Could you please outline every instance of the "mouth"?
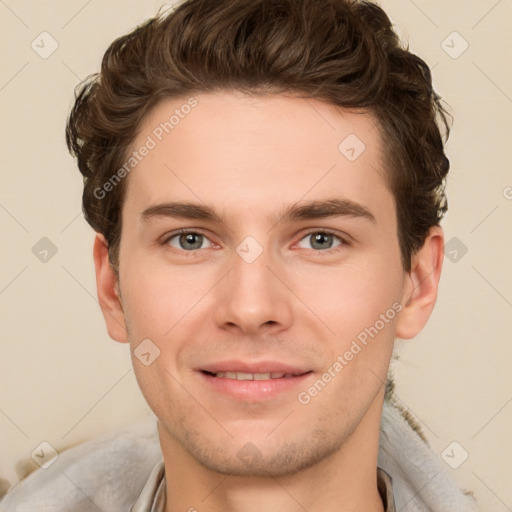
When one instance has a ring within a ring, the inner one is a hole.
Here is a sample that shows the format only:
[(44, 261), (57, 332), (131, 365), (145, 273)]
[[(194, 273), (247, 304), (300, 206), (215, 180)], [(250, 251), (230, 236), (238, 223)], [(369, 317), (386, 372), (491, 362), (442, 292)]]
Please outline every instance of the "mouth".
[(210, 372), (202, 369), (203, 373), (212, 377), (229, 379), (242, 381), (251, 380), (266, 380), (298, 377), (310, 373), (310, 371), (299, 373), (271, 372), (252, 373), (239, 371), (228, 371)]
[(313, 370), (305, 369), (275, 362), (247, 363), (233, 361), (214, 364), (201, 369), (197, 372), (202, 378), (207, 390), (213, 391), (217, 396), (221, 395), (229, 398), (247, 402), (262, 402), (267, 400), (289, 395), (293, 398), (299, 385), (304, 385), (305, 380), (313, 376)]

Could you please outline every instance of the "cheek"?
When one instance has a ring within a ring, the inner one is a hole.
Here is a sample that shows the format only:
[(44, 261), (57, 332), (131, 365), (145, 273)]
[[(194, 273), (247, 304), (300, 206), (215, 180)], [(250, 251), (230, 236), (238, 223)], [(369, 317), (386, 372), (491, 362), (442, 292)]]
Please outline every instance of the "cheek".
[(315, 314), (335, 332), (337, 338), (346, 340), (355, 336), (363, 329), (372, 325), (399, 299), (402, 285), (401, 274), (401, 268), (398, 264), (383, 265), (381, 258), (366, 258), (366, 262), (362, 260), (355, 264), (348, 264), (337, 267), (318, 267), (308, 269), (297, 283), (302, 282), (298, 294)]
[(152, 264), (140, 259), (133, 258), (124, 268), (124, 273), (121, 277), (122, 292), (124, 297), (123, 306), (133, 335), (159, 339), (164, 339), (183, 318), (194, 314), (195, 306), (207, 293), (211, 286), (210, 282), (212, 279), (211, 272), (204, 268), (196, 268), (192, 270), (192, 266), (173, 267), (162, 264)]
[[(385, 383), (395, 338), (395, 322), (402, 305), (398, 301), (400, 294), (400, 267), (396, 265), (378, 265), (377, 260), (370, 265), (349, 265), (331, 270), (328, 277), (316, 275), (308, 287), (303, 289), (303, 297), (309, 296), (309, 303), (323, 324), (327, 324), (334, 334), (322, 337), (325, 360), (324, 374), (319, 377), (324, 382), (329, 382), (321, 393), (322, 397), (315, 402), (317, 407), (327, 410), (334, 414), (362, 414)], [(324, 282), (326, 286), (318, 286), (318, 282)], [(319, 382), (319, 389), (324, 385)], [(344, 397), (342, 401), (338, 397)]]

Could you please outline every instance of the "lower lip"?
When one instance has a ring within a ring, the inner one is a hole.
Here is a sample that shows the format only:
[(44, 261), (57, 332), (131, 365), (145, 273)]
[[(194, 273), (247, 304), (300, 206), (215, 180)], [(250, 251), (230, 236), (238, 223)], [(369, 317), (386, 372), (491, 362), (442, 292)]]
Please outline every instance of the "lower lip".
[(217, 392), (239, 400), (257, 402), (277, 398), (278, 396), (288, 392), (296, 391), (299, 386), (303, 386), (306, 379), (310, 378), (314, 373), (309, 373), (294, 377), (259, 380), (243, 380), (231, 379), (220, 377), (215, 377), (199, 371), (200, 376)]

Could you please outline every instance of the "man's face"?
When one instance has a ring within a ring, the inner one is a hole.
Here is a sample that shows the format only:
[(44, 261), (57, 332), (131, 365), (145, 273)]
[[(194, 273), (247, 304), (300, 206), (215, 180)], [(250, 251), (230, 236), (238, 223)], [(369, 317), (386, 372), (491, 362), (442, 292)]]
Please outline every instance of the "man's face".
[[(252, 97), (227, 92), (196, 95), (197, 104), (166, 135), (161, 126), (188, 100), (168, 100), (157, 105), (143, 123), (132, 149), (155, 145), (129, 174), (123, 211), (120, 250), (120, 287), (123, 311), (132, 351), (146, 338), (152, 359), (159, 349), (160, 355), (148, 366), (133, 355), (135, 373), (144, 396), (159, 419), (162, 445), (180, 448), (209, 469), (236, 474), (286, 474), (310, 466), (338, 450), (370, 412), (380, 408), (406, 276), (401, 265), (394, 200), (385, 180), (379, 129), (370, 116), (343, 111), (319, 101), (278, 96)], [(325, 216), (326, 204), (331, 206), (331, 215)], [(318, 208), (297, 209), (315, 203)], [(199, 214), (207, 208), (215, 215)], [(195, 205), (195, 209), (173, 204)]]

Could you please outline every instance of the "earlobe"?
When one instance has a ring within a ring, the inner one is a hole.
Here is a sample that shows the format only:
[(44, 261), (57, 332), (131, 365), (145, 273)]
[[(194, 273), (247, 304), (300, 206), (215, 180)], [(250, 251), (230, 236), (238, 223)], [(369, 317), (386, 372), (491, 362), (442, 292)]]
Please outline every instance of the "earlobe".
[(108, 244), (103, 234), (97, 233), (94, 243), (93, 253), (95, 268), (98, 300), (104, 317), (109, 335), (113, 340), (124, 343), (128, 342), (124, 314), (122, 307), (118, 279), (110, 263), (108, 253)]
[(426, 324), (434, 308), (436, 301), (444, 254), (444, 235), (441, 227), (435, 225), (430, 231), (423, 245), (413, 256), (411, 270), (407, 277), (407, 281), (402, 299), (403, 308), (398, 318), (396, 326), (396, 337), (403, 339), (410, 339), (416, 336)]

